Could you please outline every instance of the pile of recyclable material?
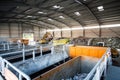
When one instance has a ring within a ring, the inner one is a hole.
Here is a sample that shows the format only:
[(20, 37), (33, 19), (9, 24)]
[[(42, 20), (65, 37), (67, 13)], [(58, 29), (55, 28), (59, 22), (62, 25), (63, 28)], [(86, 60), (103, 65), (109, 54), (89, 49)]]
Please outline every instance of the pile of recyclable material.
[(70, 42), (70, 44), (79, 45), (87, 45), (88, 38), (87, 38), (80, 36), (76, 38), (73, 38)]
[(62, 79), (63, 80), (84, 80), (87, 75), (86, 73), (80, 73), (82, 74), (78, 74), (73, 77), (74, 78)]
[(104, 42), (105, 45), (104, 46), (113, 48), (117, 48), (120, 49), (120, 38), (118, 37), (113, 37), (109, 38), (93, 38), (90, 43), (91, 46), (98, 46), (98, 42)]

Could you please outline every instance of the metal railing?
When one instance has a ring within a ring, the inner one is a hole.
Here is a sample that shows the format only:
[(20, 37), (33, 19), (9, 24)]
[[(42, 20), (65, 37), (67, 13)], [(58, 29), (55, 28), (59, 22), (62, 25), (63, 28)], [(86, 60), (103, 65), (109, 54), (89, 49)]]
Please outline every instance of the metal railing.
[(14, 47), (11, 48), (10, 46), (13, 45), (17, 45), (18, 50), (20, 47), (21, 49), (22, 44), (18, 43), (11, 43), (8, 42), (0, 44), (2, 46), (0, 50), (0, 51), (11, 50), (9, 49), (14, 49)]
[(111, 64), (111, 58), (110, 54), (111, 56), (110, 48), (108, 48), (106, 52), (102, 57), (97, 63), (95, 66), (90, 72), (84, 80), (100, 80), (101, 77), (104, 71), (104, 77), (106, 75), (106, 71), (107, 65)]
[[(0, 58), (2, 62), (2, 66), (1, 64), (2, 67), (1, 72), (3, 76), (7, 76), (5, 74), (5, 68), (9, 69), (9, 67), (13, 69), (11, 70), (15, 70), (18, 74), (18, 80), (22, 80), (22, 78), (25, 78), (27, 80), (31, 80), (31, 77), (30, 79), (29, 75), (26, 74), (20, 70), (8, 61), (0, 57)], [(25, 61), (25, 52), (33, 51), (32, 55), (33, 53), (33, 61), (35, 58), (35, 52), (36, 48), (34, 49), (24, 50), (24, 48), (22, 52), (23, 56), (23, 61)], [(40, 51), (41, 50), (44, 48), (50, 48), (51, 50), (51, 54), (55, 53), (54, 52), (54, 46), (48, 46), (46, 47), (40, 47)], [(62, 51), (66, 50), (65, 49), (65, 46), (64, 45)], [(42, 56), (41, 54), (40, 56)], [(42, 51), (41, 52), (42, 54)]]
[(48, 46), (44, 47), (40, 46), (40, 48), (36, 48), (28, 49), (23, 48), (21, 51), (17, 51), (8, 53), (2, 54), (0, 56), (5, 56), (15, 54), (20, 54), (21, 52), (23, 59), (24, 62), (25, 60), (25, 58), (26, 54), (25, 56), (26, 52), (32, 52), (33, 57), (32, 57), (34, 61), (35, 57), (35, 50), (40, 50), (40, 56), (44, 55), (43, 54), (43, 49), (46, 48), (50, 49), (51, 50), (51, 54), (53, 54), (54, 50), (54, 46)]
[[(32, 51), (32, 58), (34, 61), (35, 57), (35, 50), (38, 50), (38, 48), (31, 49), (25, 50), (24, 47), (22, 51), (23, 59), (23, 63), (25, 60), (25, 56), (26, 52), (28, 52)], [(43, 54), (43, 48), (49, 48), (51, 50), (51, 54), (55, 53), (54, 52), (54, 46), (48, 46), (44, 47), (40, 46), (40, 56), (44, 55)]]
[(1, 55), (0, 60), (0, 73), (2, 69), (2, 65), (3, 57), (1, 56), (5, 56), (15, 54), (21, 54), (22, 56), (22, 61), (24, 62), (25, 61), (25, 57), (27, 53), (28, 52), (32, 52), (32, 59), (35, 60), (35, 50), (40, 50), (40, 56), (44, 55), (43, 54), (43, 48), (47, 48), (51, 49), (51, 54), (55, 53), (54, 52), (54, 46), (48, 46), (44, 47), (40, 46), (40, 48), (24, 49), (24, 47), (21, 51), (17, 51), (9, 53), (1, 54), (0, 57)]
[(5, 72), (5, 68), (9, 68), (9, 67), (13, 69), (17, 72), (18, 72), (19, 78), (18, 76), (18, 80), (22, 80), (22, 78), (25, 78), (27, 80), (31, 80), (31, 78), (26, 74), (21, 71), (9, 62), (7, 60), (3, 59), (2, 64), (2, 74), (5, 78), (6, 77)]

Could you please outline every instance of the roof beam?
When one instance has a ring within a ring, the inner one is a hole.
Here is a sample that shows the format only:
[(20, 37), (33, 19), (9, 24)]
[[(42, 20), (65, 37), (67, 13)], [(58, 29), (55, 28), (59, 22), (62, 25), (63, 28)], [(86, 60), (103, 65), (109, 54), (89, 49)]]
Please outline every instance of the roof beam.
[[(30, 7), (24, 11), (19, 14), (21, 14), (30, 9), (34, 7), (35, 8), (44, 9), (45, 10), (52, 11), (56, 12), (56, 11), (60, 13), (59, 11), (46, 8), (42, 8), (39, 6), (34, 5), (34, 6), (23, 3), (21, 3), (18, 5), (16, 6), (22, 6), (20, 5), (28, 7)], [(77, 22), (82, 26), (81, 23), (74, 18), (70, 17), (71, 18)], [(62, 12), (60, 12), (67, 16), (69, 17), (69, 16)], [(66, 23), (63, 24), (68, 25)], [(16, 4), (18, 4), (17, 2)], [(15, 3), (14, 2), (14, 4), (15, 4)]]
[(79, 3), (79, 4), (84, 6), (91, 14), (93, 16), (97, 22), (99, 26), (99, 37), (101, 37), (101, 24), (99, 20), (92, 10), (89, 8), (89, 6), (80, 1), (76, 0), (74, 1), (78, 3)]
[(65, 25), (70, 28), (71, 27), (68, 23), (67, 25), (66, 23), (54, 18), (48, 16), (48, 18), (50, 18), (56, 21)]
[[(30, 20), (35, 20), (33, 19), (29, 20), (31, 19), (28, 19), (16, 18), (12, 18), (14, 20), (18, 20), (16, 21), (20, 20), (18, 21), (28, 22), (33, 22)], [(47, 24), (54, 26), (58, 28), (57, 26), (47, 23), (43, 21), (40, 22), (44, 22), (42, 23)], [(5, 19), (9, 19), (10, 21), (11, 18), (3, 18)], [(37, 20), (35, 21), (39, 21), (41, 20)], [(50, 27), (48, 28), (52, 28), (54, 27)], [(23, 20), (24, 20), (25, 21), (23, 21)], [(34, 24), (35, 24), (35, 23), (34, 22)], [(40, 25), (40, 24), (39, 23), (39, 25)], [(44, 26), (45, 26), (46, 25), (44, 25)]]
[[(42, 28), (46, 28), (44, 29), (48, 28), (52, 28), (51, 27), (44, 25), (36, 23), (30, 21), (27, 21), (23, 23), (28, 23), (34, 25), (35, 26), (39, 26)], [(45, 26), (45, 27), (41, 27), (43, 26)], [(41, 25), (42, 26), (40, 26), (40, 25)]]
[(93, 12), (88, 6), (88, 5), (85, 4), (77, 0), (75, 0), (75, 2), (79, 3), (79, 4), (84, 6), (91, 14), (96, 20), (98, 24), (99, 26), (100, 24), (100, 22), (98, 18), (97, 17)]
[[(34, 15), (34, 14), (16, 13), (16, 12), (0, 12), (4, 14), (15, 14), (15, 16), (12, 16), (14, 17), (18, 15), (24, 15), (24, 16), (27, 16), (27, 15), (38, 16), (38, 15)], [(67, 24), (61, 21), (56, 19), (54, 19), (52, 17), (50, 17), (48, 15), (46, 16), (46, 15), (40, 15), (40, 17), (37, 18), (40, 18), (42, 16), (42, 17), (47, 17), (52, 19), (62, 24), (65, 25), (70, 28), (70, 25)], [(5, 17), (2, 17), (3, 20)], [(34, 19), (31, 19), (31, 20), (34, 20)], [(12, 17), (10, 19), (11, 19)], [(27, 9), (28, 10), (28, 9)], [(26, 11), (26, 10), (25, 11)], [(49, 14), (50, 15), (50, 14)], [(23, 18), (23, 17), (22, 18)]]

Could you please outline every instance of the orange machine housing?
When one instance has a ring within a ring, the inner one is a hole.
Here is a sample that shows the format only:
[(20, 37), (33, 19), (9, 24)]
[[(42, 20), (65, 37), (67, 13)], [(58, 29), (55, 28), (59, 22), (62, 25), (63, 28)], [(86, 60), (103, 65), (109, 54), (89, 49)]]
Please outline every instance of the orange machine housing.
[(106, 52), (107, 48), (108, 47), (101, 47), (87, 46), (70, 46), (69, 51), (70, 51), (69, 54), (70, 52), (70, 57), (75, 58), (73, 57), (82, 56), (89, 56), (94, 57), (101, 58), (104, 53)]

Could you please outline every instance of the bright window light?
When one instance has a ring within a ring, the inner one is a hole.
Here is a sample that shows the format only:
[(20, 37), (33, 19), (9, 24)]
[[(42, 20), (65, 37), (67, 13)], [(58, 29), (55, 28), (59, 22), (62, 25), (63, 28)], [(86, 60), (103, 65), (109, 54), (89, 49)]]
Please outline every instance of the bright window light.
[(104, 11), (104, 10), (103, 6), (99, 6), (96, 8), (100, 11)]
[(110, 25), (102, 25), (101, 28), (105, 28), (116, 27), (120, 27), (120, 24), (112, 24)]
[[(63, 30), (61, 31), (72, 30), (77, 30), (90, 29), (99, 29), (99, 26), (93, 26), (91, 27), (85, 27), (75, 28), (63, 29), (59, 29), (49, 30), (47, 30), (51, 32), (54, 31), (59, 31)], [(120, 24), (113, 24), (109, 25), (101, 25), (101, 28), (113, 28), (120, 27)]]
[(54, 31), (61, 31), (61, 29), (54, 29)]
[(70, 28), (66, 29), (61, 29), (64, 31), (68, 31), (72, 29)]
[(82, 15), (78, 12), (74, 12), (75, 15), (79, 16)]
[(71, 30), (80, 30), (84, 28), (81, 27), (79, 28), (71, 28)]
[(63, 16), (58, 16), (60, 17), (58, 18), (65, 19), (65, 17)]
[(100, 27), (98, 26), (94, 26), (90, 27), (84, 27), (84, 29), (95, 29)]

